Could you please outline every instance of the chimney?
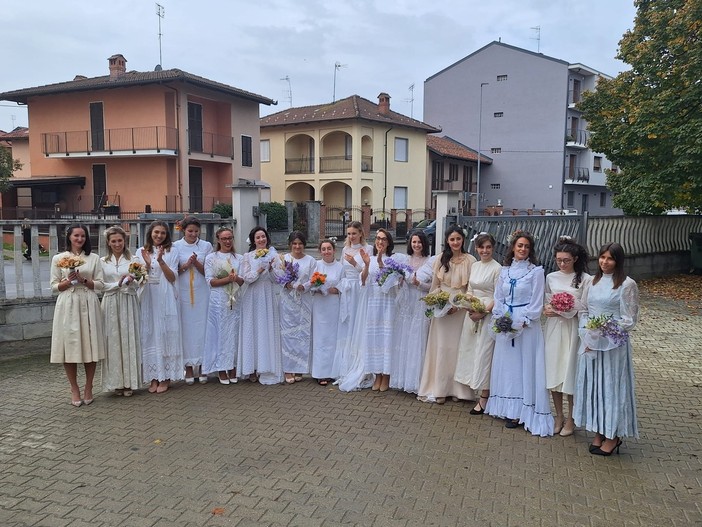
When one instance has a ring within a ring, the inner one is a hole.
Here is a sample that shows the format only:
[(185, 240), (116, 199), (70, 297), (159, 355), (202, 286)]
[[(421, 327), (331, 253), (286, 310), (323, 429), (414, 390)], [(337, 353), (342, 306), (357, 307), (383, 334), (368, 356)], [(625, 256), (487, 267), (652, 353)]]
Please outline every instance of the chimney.
[(123, 55), (117, 54), (112, 56), (108, 58), (109, 64), (109, 68), (110, 80), (114, 80), (122, 76), (126, 71), (126, 60)]
[(388, 115), (390, 110), (390, 97), (387, 93), (383, 92), (378, 95), (378, 110), (379, 114), (384, 115)]

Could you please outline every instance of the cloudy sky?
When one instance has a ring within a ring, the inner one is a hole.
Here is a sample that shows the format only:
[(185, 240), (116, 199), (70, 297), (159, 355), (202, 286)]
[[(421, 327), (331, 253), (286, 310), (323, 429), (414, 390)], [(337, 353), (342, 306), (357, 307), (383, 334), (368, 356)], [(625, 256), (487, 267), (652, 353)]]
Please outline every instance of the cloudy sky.
[[(158, 0), (165, 10), (162, 26), (163, 68), (177, 68), (278, 100), (278, 106), (261, 107), (262, 116), (290, 107), (289, 85), (294, 107), (332, 101), (334, 93), (335, 62), (343, 65), (336, 72), (336, 99), (356, 94), (374, 101), (381, 90), (390, 93), (392, 109), (422, 119), (423, 80), (494, 40), (542, 53), (574, 63), (580, 62), (612, 76), (628, 67), (614, 58), (623, 32), (633, 27), (635, 12), (632, 0), (284, 0)], [(70, 80), (78, 73), (90, 77), (108, 74), (107, 57), (119, 52), (126, 56), (128, 70), (151, 71), (159, 61), (158, 19), (154, 0), (121, 0), (110, 2), (89, 2), (74, 0), (26, 0), (22, 2), (4, 2), (1, 12), (3, 41), (0, 92)], [(28, 125), (26, 110), (0, 100), (0, 131)], [(414, 84), (412, 105), (409, 87)]]

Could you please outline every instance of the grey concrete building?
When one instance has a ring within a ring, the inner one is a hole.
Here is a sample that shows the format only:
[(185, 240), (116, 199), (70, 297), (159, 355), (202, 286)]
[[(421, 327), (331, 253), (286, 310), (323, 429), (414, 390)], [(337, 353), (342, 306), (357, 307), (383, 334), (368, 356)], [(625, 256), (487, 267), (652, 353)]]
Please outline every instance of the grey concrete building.
[(491, 157), (493, 164), (482, 166), (478, 183), (481, 215), (489, 207), (502, 207), (505, 212), (517, 209), (522, 213), (528, 210), (554, 210), (587, 211), (592, 215), (614, 215), (623, 213), (612, 206), (612, 195), (605, 185), (605, 169), (615, 169), (605, 156), (590, 150), (588, 126), (577, 106), (584, 92), (596, 89), (597, 79), (608, 76), (581, 64), (575, 64), (499, 42), (493, 42), (426, 79), (424, 89), (424, 119), (442, 128), (443, 133)]

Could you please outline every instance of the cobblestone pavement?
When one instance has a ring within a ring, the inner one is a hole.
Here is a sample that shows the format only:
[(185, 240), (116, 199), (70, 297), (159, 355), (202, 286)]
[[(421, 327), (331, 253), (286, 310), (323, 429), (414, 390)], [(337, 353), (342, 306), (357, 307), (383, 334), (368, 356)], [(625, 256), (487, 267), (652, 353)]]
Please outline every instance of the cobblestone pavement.
[(71, 408), (68, 386), (61, 367), (49, 364), (46, 354), (2, 360), (0, 376), (0, 526), (141, 526), (302, 525), (417, 526), (421, 525), (576, 526), (702, 525), (701, 421), (702, 377), (700, 357), (702, 317), (690, 315), (681, 303), (644, 296), (641, 321), (634, 338), (641, 439), (625, 441), (620, 454), (607, 458), (589, 455), (587, 434), (579, 430), (573, 437), (535, 438), (521, 430), (508, 430), (491, 417), (469, 416), (467, 404), (451, 403), (441, 406), (420, 403), (408, 394), (365, 391), (349, 394), (305, 380), (292, 386), (265, 387), (247, 382), (224, 387), (215, 382), (188, 387), (181, 383), (162, 396), (141, 392), (129, 399), (101, 393), (89, 407)]

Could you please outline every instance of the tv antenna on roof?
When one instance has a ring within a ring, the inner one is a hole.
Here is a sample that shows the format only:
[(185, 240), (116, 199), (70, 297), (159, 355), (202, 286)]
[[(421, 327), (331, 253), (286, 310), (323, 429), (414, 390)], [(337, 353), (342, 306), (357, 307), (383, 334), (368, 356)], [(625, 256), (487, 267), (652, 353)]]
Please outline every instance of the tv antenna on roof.
[(156, 13), (158, 17), (158, 28), (159, 50), (159, 65), (163, 65), (162, 58), (162, 48), (161, 44), (162, 36), (161, 25), (161, 21), (165, 16), (165, 10), (164, 6), (160, 5), (159, 3), (155, 3), (156, 7)]
[(287, 96), (291, 108), (293, 105), (293, 100), (291, 82), (290, 78), (287, 74), (285, 77), (280, 79), (282, 81), (287, 81), (288, 85)]
[(334, 73), (333, 94), (333, 101), (331, 102), (335, 102), (336, 79), (336, 75), (338, 70), (343, 67), (347, 67), (347, 65), (345, 64), (341, 64), (341, 63), (337, 61), (334, 65)]
[(531, 37), (531, 38), (536, 40), (537, 42), (537, 53), (541, 53), (540, 52), (541, 28), (540, 25), (539, 26), (531, 27), (530, 29), (535, 31), (536, 33), (536, 37)]
[(413, 117), (413, 112), (414, 92), (415, 85), (413, 82), (408, 88), (410, 94), (409, 98), (405, 100), (405, 102), (409, 102), (411, 106), (411, 110), (410, 115), (412, 119)]

